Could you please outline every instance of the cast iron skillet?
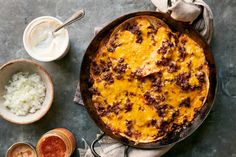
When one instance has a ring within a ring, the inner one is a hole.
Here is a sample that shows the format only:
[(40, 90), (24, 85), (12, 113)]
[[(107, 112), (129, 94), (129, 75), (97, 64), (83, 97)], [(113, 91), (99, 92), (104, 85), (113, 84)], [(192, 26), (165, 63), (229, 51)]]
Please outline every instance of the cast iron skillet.
[[(205, 41), (199, 34), (199, 33), (190, 26), (184, 23), (179, 22), (172, 19), (168, 14), (164, 14), (150, 11), (143, 11), (141, 12), (137, 12), (128, 14), (120, 17), (116, 19), (102, 29), (94, 38), (89, 45), (87, 49), (83, 58), (80, 75), (80, 88), (82, 99), (87, 110), (91, 117), (95, 122), (100, 129), (104, 132), (101, 136), (92, 143), (91, 147), (92, 151), (95, 156), (99, 156), (94, 150), (94, 146), (97, 141), (105, 134), (118, 141), (128, 146), (144, 149), (152, 149), (159, 148), (170, 145), (174, 144), (184, 139), (194, 132), (201, 124), (207, 116), (211, 109), (212, 108), (215, 94), (217, 85), (216, 68), (214, 58), (210, 49), (208, 45)], [(160, 19), (167, 23), (170, 28), (175, 32), (176, 31), (188, 34), (191, 38), (197, 42), (204, 50), (205, 55), (210, 67), (210, 75), (209, 73), (210, 86), (208, 96), (204, 106), (195, 119), (194, 118), (193, 124), (183, 131), (168, 138), (164, 140), (148, 143), (141, 143), (136, 145), (131, 141), (123, 137), (115, 135), (108, 129), (105, 126), (105, 125), (98, 115), (94, 106), (91, 99), (92, 95), (90, 93), (88, 89), (92, 86), (89, 81), (90, 69), (89, 71), (91, 60), (94, 56), (95, 57), (98, 47), (102, 39), (103, 39), (117, 26), (126, 20), (132, 17), (138, 16), (140, 15), (149, 15), (154, 16)]]

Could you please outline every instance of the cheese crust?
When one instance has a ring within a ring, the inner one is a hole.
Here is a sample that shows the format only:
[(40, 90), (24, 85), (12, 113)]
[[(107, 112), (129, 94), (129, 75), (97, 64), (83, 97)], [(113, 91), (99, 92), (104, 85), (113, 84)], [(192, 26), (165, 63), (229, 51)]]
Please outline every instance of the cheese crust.
[(92, 100), (98, 114), (106, 125), (114, 134), (123, 136), (136, 143), (147, 143), (162, 140), (171, 134), (180, 132), (190, 125), (201, 109), (205, 101), (208, 94), (209, 84), (209, 68), (205, 57), (203, 48), (186, 34), (182, 34), (178, 32), (172, 32), (168, 25), (158, 18), (151, 16), (138, 16), (129, 19), (118, 26), (113, 31), (108, 37), (101, 42), (96, 55), (93, 59), (90, 68), (90, 80), (92, 84), (90, 91), (92, 95)]

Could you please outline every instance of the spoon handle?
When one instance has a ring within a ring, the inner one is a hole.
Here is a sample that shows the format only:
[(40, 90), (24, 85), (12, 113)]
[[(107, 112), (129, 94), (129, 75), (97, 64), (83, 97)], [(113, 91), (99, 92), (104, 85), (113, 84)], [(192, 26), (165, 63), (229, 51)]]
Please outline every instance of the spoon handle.
[(63, 24), (53, 31), (53, 33), (57, 32), (59, 30), (64, 27), (69, 25), (79, 20), (84, 17), (85, 13), (85, 11), (84, 10), (80, 10), (76, 12), (75, 12), (72, 16), (67, 19)]

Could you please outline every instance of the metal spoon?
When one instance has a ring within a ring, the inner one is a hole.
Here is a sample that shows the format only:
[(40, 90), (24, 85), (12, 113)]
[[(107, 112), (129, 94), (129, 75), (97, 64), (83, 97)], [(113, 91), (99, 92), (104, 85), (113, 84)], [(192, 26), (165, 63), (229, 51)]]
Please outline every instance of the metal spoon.
[(85, 11), (84, 10), (80, 10), (76, 12), (70, 17), (60, 26), (53, 31), (52, 34), (56, 33), (58, 31), (66, 26), (67, 26), (79, 20), (84, 17), (85, 13)]

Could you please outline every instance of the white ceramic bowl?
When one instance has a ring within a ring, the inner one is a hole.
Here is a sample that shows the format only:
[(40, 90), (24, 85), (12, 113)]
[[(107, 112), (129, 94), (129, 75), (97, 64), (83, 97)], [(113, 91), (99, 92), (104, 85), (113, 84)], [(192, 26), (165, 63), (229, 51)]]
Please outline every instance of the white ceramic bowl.
[[(54, 91), (53, 84), (51, 78), (47, 72), (43, 67), (38, 64), (34, 62), (29, 60), (20, 59), (18, 60), (14, 60), (7, 63), (0, 67), (0, 116), (6, 120), (13, 123), (20, 124), (29, 124), (34, 122), (40, 119), (47, 113), (51, 106), (53, 101), (54, 95)], [(17, 73), (18, 72), (25, 72), (36, 73), (41, 76), (46, 88), (46, 94), (45, 99), (42, 105), (41, 109), (37, 110), (36, 112), (32, 114), (28, 114), (25, 116), (18, 116), (13, 113), (3, 105), (4, 101), (3, 95), (4, 95), (6, 91), (4, 87), (8, 84), (9, 79), (11, 78), (13, 74)]]
[(28, 54), (33, 58), (39, 61), (46, 62), (48, 62), (60, 59), (65, 56), (68, 52), (70, 47), (69, 38), (69, 34), (67, 29), (63, 28), (63, 31), (65, 31), (65, 38), (63, 44), (67, 45), (64, 48), (57, 52), (55, 53), (57, 54), (52, 57), (48, 58), (48, 57), (41, 56), (37, 54), (34, 53), (29, 43), (30, 38), (29, 35), (34, 27), (35, 28), (39, 23), (46, 22), (47, 20), (51, 20), (61, 25), (64, 23), (58, 19), (54, 17), (48, 16), (41, 16), (43, 17), (39, 17), (31, 21), (27, 26), (24, 31), (23, 38), (23, 44)]

